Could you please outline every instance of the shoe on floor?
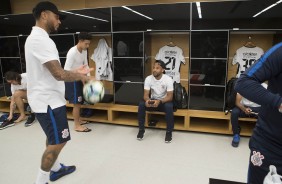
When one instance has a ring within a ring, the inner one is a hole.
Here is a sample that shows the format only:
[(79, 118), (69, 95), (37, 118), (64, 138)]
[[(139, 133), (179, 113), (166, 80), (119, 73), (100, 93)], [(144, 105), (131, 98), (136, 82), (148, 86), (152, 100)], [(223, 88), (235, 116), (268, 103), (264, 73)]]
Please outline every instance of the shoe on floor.
[(165, 143), (171, 143), (172, 139), (172, 132), (166, 132), (165, 141)]
[(25, 127), (31, 126), (35, 121), (35, 114), (33, 113), (31, 113), (28, 118), (26, 122), (25, 123)]
[(239, 134), (235, 134), (233, 137), (232, 144), (233, 147), (238, 147), (240, 141), (240, 137)]
[(62, 164), (60, 164), (61, 166), (60, 170), (56, 172), (52, 171), (50, 171), (50, 181), (55, 181), (62, 177), (71, 173), (75, 171), (76, 170), (76, 166), (66, 166)]
[(15, 125), (14, 121), (12, 120), (10, 120), (10, 121), (6, 119), (7, 120), (4, 120), (0, 127), (0, 130), (10, 127)]
[(138, 140), (142, 140), (144, 136), (145, 130), (139, 130), (138, 135), (137, 133), (137, 138)]

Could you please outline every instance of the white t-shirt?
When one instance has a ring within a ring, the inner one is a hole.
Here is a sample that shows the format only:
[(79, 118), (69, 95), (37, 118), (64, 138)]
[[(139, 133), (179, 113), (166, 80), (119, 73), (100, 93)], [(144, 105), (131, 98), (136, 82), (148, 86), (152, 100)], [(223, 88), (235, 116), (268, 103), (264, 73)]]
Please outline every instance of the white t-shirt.
[(233, 66), (234, 65), (238, 63), (239, 67), (239, 69), (236, 77), (239, 78), (241, 74), (242, 73), (248, 68), (265, 53), (264, 52), (260, 47), (255, 47), (251, 48), (243, 46), (244, 47), (239, 48), (236, 52), (232, 62)]
[(166, 65), (166, 71), (165, 69), (166, 74), (172, 78), (174, 82), (180, 83), (180, 74), (179, 69), (180, 71), (180, 67), (181, 61), (184, 65), (185, 63), (185, 58), (184, 58), (182, 49), (176, 46), (168, 46), (166, 45), (159, 49), (159, 51), (156, 56), (155, 59), (158, 60), (162, 60)]
[(15, 91), (18, 90), (27, 90), (27, 77), (26, 73), (22, 73), (21, 75), (22, 79), (21, 78), (21, 83), (22, 84), (18, 85), (11, 84), (11, 92), (13, 95)]
[(79, 52), (78, 48), (77, 50), (77, 46), (74, 46), (68, 51), (66, 60), (64, 68), (66, 70), (71, 70), (76, 69), (81, 66), (83, 65), (87, 65), (88, 66), (87, 54), (87, 50), (82, 50), (82, 52)]
[(158, 99), (156, 100), (162, 99), (166, 97), (168, 91), (173, 91), (173, 81), (168, 75), (164, 74), (163, 74), (161, 79), (157, 80), (153, 75), (146, 77), (144, 85), (144, 89), (147, 90), (151, 90), (151, 99)]
[(63, 81), (59, 81), (54, 78), (50, 72), (44, 65), (47, 62), (54, 60), (60, 62), (59, 57), (58, 51), (54, 42), (51, 38), (50, 40), (48, 33), (43, 29), (39, 27), (35, 26), (32, 29), (31, 34), (27, 37), (25, 45), (25, 57), (26, 61), (27, 81), (27, 95), (29, 103), (34, 112), (39, 113), (47, 113), (47, 108), (49, 104), (52, 109), (54, 109), (65, 105), (66, 103), (64, 96), (65, 92), (65, 86)]

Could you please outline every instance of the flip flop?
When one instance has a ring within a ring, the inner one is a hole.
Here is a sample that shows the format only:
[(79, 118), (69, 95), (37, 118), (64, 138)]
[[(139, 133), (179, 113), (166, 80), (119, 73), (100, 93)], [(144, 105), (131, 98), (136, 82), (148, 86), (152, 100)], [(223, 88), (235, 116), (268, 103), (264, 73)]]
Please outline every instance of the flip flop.
[(77, 132), (90, 132), (92, 130), (88, 128), (83, 129), (85, 130), (74, 130)]
[(88, 121), (86, 121), (79, 124), (82, 125), (89, 124), (91, 122)]

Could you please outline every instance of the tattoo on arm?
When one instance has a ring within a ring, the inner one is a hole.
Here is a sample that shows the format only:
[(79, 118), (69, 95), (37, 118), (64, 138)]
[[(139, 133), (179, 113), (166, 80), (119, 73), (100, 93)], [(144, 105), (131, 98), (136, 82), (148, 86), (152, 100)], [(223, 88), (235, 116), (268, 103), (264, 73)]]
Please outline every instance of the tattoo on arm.
[(82, 80), (85, 76), (81, 74), (71, 71), (67, 71), (62, 68), (60, 64), (57, 60), (53, 60), (45, 63), (44, 65), (50, 72), (55, 79), (59, 81), (64, 81), (69, 82), (78, 80)]

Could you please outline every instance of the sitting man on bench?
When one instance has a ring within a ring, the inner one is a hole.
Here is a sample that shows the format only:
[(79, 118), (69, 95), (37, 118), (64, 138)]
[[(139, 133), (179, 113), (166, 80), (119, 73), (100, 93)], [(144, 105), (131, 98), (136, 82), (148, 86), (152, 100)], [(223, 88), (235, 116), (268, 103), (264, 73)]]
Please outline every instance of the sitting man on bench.
[[(260, 108), (260, 105), (250, 101), (247, 99), (243, 97), (238, 93), (237, 92), (235, 104), (236, 106), (232, 109), (231, 116), (231, 121), (233, 134), (233, 138), (232, 143), (231, 143), (233, 147), (238, 147), (240, 140), (240, 131), (241, 129), (238, 123), (238, 119), (241, 118), (247, 118), (245, 117), (253, 118), (257, 118)], [(262, 82), (262, 86), (266, 88), (267, 88), (267, 84), (263, 83)]]
[[(24, 104), (23, 99), (27, 101), (27, 84), (26, 73), (19, 74), (19, 73), (11, 71), (9, 71), (5, 73), (5, 78), (7, 82), (11, 84), (11, 93), (12, 93), (10, 106), (10, 110), (9, 115), (6, 121), (4, 121), (0, 127), (0, 129), (3, 129), (14, 125), (27, 119), (27, 116), (25, 115)], [(32, 112), (25, 124), (25, 126), (29, 126), (34, 122), (35, 118), (34, 114)], [(13, 119), (13, 115), (16, 108), (18, 108), (20, 114), (18, 118), (15, 120)]]
[[(165, 140), (166, 143), (170, 143), (172, 140), (172, 132), (174, 127), (173, 104), (173, 80), (169, 76), (165, 74), (165, 70), (166, 66), (164, 62), (158, 59), (154, 64), (153, 69), (153, 74), (147, 77), (146, 77), (144, 85), (144, 101), (139, 102), (138, 113), (139, 131), (137, 137), (138, 140), (142, 140), (144, 136), (145, 130), (145, 125), (144, 127), (146, 110), (151, 111), (158, 111), (165, 112), (165, 118), (167, 125)], [(150, 91), (151, 93), (151, 99), (150, 96)]]

